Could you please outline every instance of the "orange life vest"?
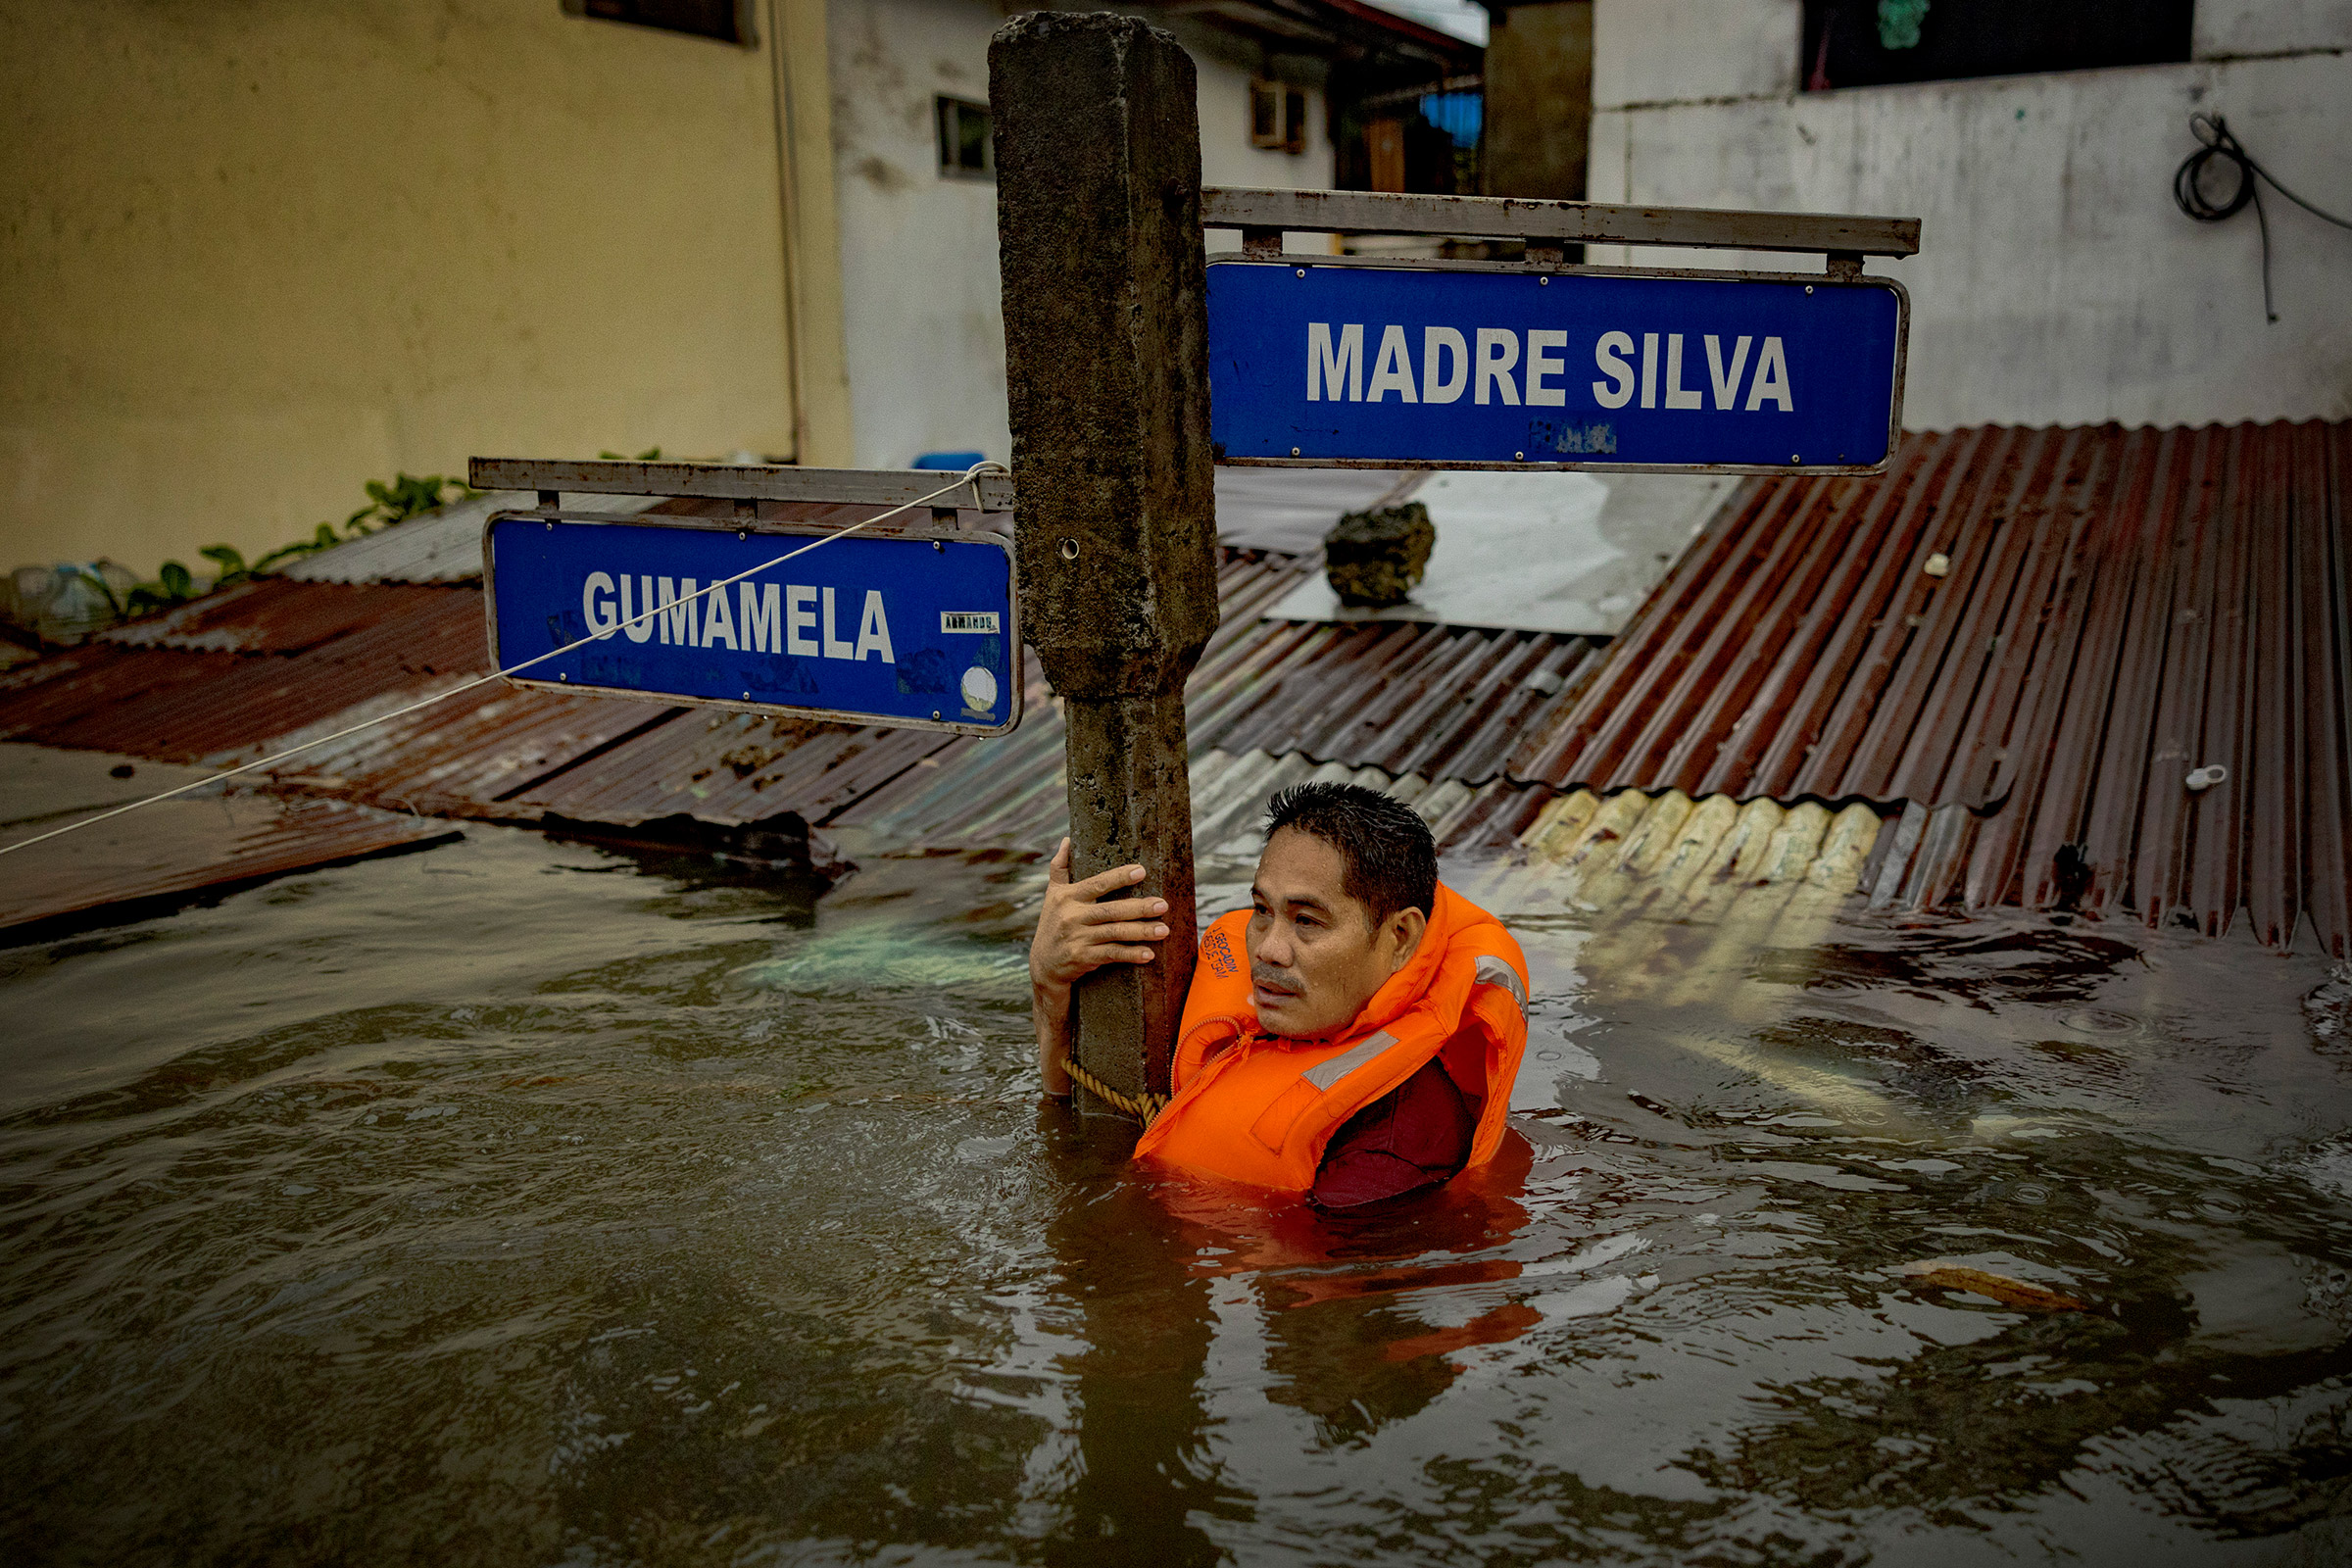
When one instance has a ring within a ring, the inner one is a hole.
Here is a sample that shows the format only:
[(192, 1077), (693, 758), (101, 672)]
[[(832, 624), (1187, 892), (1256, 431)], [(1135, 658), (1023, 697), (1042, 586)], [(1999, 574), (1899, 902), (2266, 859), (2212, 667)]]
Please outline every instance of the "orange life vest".
[(1136, 1152), (1190, 1169), (1280, 1191), (1310, 1191), (1327, 1144), (1347, 1118), (1396, 1088), (1432, 1058), (1439, 1060), (1470, 1105), (1477, 1122), (1467, 1166), (1491, 1160), (1502, 1141), (1509, 1095), (1526, 1043), (1527, 969), (1519, 947), (1496, 919), (1440, 885), (1427, 930), (1413, 959), (1387, 981), (1348, 1024), (1335, 1036), (1293, 1038), (1264, 1035), (1250, 1001), (1246, 909), (1225, 914), (1204, 932), (1172, 1067), (1172, 1099), (1141, 1136)]

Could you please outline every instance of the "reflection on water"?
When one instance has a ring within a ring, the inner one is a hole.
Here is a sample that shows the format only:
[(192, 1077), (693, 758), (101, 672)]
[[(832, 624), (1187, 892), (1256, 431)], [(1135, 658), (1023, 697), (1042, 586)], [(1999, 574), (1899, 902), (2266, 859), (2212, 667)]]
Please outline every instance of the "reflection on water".
[[(1338, 1561), (1940, 1562), (1999, 1560), (2336, 1562), (2352, 1556), (2352, 1102), (2342, 1068), (2352, 983), (2244, 946), (2030, 919), (1894, 926), (1815, 911), (1756, 929), (1589, 916), (1503, 873), (1457, 868), (1523, 935), (1540, 992), (1507, 1158), (1429, 1200), (1341, 1222), (1125, 1161), (1034, 1093), (1021, 956), (1040, 868), (1019, 858), (881, 858), (821, 901), (641, 867), (605, 851), (488, 828), (434, 854), (319, 873), (126, 930), (0, 956), (9, 1037), (0, 1100), (0, 1537), (10, 1561)], [(2047, 1289), (2088, 1310), (2034, 1310), (1955, 1288), (1966, 1268)]]

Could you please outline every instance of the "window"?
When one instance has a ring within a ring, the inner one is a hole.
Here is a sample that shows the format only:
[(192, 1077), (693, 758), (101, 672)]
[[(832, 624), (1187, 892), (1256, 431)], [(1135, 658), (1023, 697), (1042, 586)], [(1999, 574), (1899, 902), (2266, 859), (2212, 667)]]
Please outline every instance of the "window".
[(561, 0), (564, 13), (592, 19), (612, 21), (748, 46), (758, 43), (752, 17), (753, 0)]
[(2193, 0), (1805, 0), (1800, 83), (1807, 90), (2188, 61)]
[(940, 173), (945, 177), (991, 179), (994, 173), (990, 112), (987, 105), (942, 96), (935, 100)]
[(1305, 151), (1307, 103), (1305, 91), (1273, 81), (1253, 80), (1250, 85), (1250, 145), (1257, 148), (1280, 149), (1297, 155)]

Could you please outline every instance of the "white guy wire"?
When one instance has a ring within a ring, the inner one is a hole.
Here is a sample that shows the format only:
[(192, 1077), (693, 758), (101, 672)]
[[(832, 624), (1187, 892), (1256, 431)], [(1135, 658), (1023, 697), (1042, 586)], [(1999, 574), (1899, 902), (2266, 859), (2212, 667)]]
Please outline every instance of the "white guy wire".
[(865, 527), (943, 497), (964, 484), (973, 483), (975, 508), (981, 504), (975, 478), (983, 472), (1009, 473), (1003, 464), (985, 460), (938, 490), (826, 535), (775, 559), (700, 589), (665, 606), (649, 607), (646, 612), (549, 652), (463, 683), (444, 692), (256, 760), (207, 776), (0, 848), (1, 857), (137, 809), (286, 760), (318, 747), (428, 708), (615, 634), (621, 630), (767, 570)]

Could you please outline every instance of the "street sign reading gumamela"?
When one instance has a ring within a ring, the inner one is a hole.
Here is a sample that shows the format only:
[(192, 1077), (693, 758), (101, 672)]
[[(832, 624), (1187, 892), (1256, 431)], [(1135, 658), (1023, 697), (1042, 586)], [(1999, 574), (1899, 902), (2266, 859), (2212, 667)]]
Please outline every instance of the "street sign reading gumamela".
[(1885, 468), (1898, 427), (1908, 303), (1901, 286), (1885, 277), (1559, 270), (1475, 264), (1307, 264), (1286, 259), (1218, 261), (1208, 267), (1211, 430), (1219, 463), (1315, 466), (1742, 469), (1868, 472)]
[(584, 638), (596, 640), (535, 667), (514, 682), (552, 690), (661, 699), (836, 720), (1000, 735), (1015, 727), (1021, 714), (1019, 636), (1010, 541), (987, 532), (852, 535), (714, 591), (698, 593), (839, 529), (608, 521), (500, 513), (486, 523), (484, 545), (492, 660), (502, 668)]

